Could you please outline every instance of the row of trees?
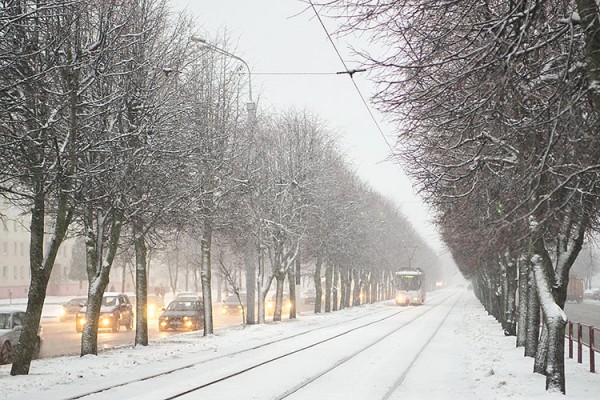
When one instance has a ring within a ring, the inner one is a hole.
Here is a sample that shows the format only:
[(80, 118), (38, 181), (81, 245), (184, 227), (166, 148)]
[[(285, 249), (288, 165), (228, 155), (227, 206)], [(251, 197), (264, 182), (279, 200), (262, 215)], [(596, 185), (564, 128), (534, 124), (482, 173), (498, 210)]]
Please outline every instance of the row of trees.
[[(374, 46), (364, 55), (380, 86), (375, 101), (397, 119), (399, 131), (397, 158), (405, 162), (429, 203), (438, 211), (441, 232), (463, 274), (471, 280), (483, 305), (501, 321), (506, 334), (518, 335), (517, 345), (525, 347), (526, 356), (536, 356), (535, 371), (546, 375), (546, 389), (565, 393), (564, 366), (565, 299), (570, 270), (588, 234), (598, 231), (598, 204), (600, 169), (599, 95), (600, 59), (600, 8), (595, 0), (443, 1), (363, 0), (343, 1), (331, 0), (328, 9), (343, 18), (345, 31), (369, 31)], [(543, 317), (543, 330), (539, 331), (540, 310)], [(514, 298), (518, 286), (519, 303)]]
[[(392, 271), (403, 267), (402, 260), (414, 257), (425, 270), (436, 262), (434, 255), (418, 237), (394, 205), (368, 188), (345, 163), (333, 137), (321, 121), (305, 112), (292, 111), (255, 115), (241, 107), (246, 94), (246, 76), (237, 73), (236, 59), (190, 40), (195, 34), (193, 19), (185, 14), (173, 15), (166, 0), (55, 0), (42, 3), (30, 0), (0, 0), (0, 194), (31, 212), (30, 270), (31, 277), (26, 320), (11, 375), (28, 374), (48, 283), (58, 249), (66, 236), (84, 237), (88, 288), (87, 321), (82, 334), (81, 354), (96, 354), (98, 320), (102, 296), (109, 282), (110, 268), (120, 250), (135, 253), (136, 327), (135, 344), (148, 345), (146, 312), (148, 248), (182, 234), (199, 239), (199, 272), (205, 308), (205, 334), (212, 334), (212, 237), (225, 238), (245, 262), (248, 304), (259, 303), (257, 317), (249, 306), (248, 323), (264, 322), (264, 299), (273, 281), (278, 292), (274, 319), (280, 319), (283, 289), (287, 279), (292, 300), (301, 263), (314, 262), (318, 300), (321, 292), (321, 275), (325, 274), (325, 311), (358, 304), (363, 291), (370, 302), (389, 296)], [(227, 38), (219, 38), (220, 47), (227, 48)], [(45, 232), (48, 220), (54, 229)]]

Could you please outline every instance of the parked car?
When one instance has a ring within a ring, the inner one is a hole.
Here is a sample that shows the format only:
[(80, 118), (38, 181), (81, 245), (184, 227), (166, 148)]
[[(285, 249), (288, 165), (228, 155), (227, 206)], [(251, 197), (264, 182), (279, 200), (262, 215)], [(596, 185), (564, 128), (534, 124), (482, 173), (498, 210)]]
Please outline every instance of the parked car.
[(60, 322), (64, 322), (74, 320), (77, 314), (81, 309), (81, 308), (85, 306), (87, 302), (87, 297), (78, 297), (70, 300), (62, 305), (62, 309), (60, 311)]
[[(121, 326), (125, 326), (128, 331), (133, 330), (134, 320), (134, 314), (132, 305), (127, 295), (122, 293), (107, 292), (103, 296), (99, 319), (98, 329), (110, 329), (114, 332), (118, 332)], [(86, 307), (84, 307), (77, 313), (75, 323), (77, 332), (82, 332), (84, 326), (86, 321)]]
[[(17, 350), (26, 314), (24, 311), (6, 308), (0, 308), (0, 365), (11, 363)], [(36, 340), (34, 352), (34, 358), (38, 358), (42, 343), (42, 328), (40, 326)]]
[(159, 317), (159, 331), (174, 330), (198, 330), (204, 328), (204, 314), (203, 303), (197, 299), (192, 300), (173, 300)]
[(600, 288), (592, 288), (584, 291), (583, 297), (586, 299), (589, 299), (600, 300)]
[[(231, 295), (226, 298), (222, 303), (221, 308), (222, 314), (241, 314), (242, 310), (246, 308), (246, 293), (240, 293), (240, 299), (235, 295)], [(243, 303), (241, 305), (239, 300)]]

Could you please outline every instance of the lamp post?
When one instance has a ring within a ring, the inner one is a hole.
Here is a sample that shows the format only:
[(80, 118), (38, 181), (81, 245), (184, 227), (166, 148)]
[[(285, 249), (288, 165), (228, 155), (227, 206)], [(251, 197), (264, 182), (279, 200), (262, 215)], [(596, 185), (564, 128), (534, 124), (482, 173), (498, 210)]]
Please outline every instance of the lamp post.
[[(192, 36), (190, 40), (201, 45), (211, 50), (239, 61), (245, 66), (248, 72), (249, 98), (247, 105), (248, 119), (247, 121), (250, 132), (253, 132), (256, 120), (256, 105), (253, 100), (252, 94), (251, 71), (247, 61), (236, 55), (209, 43), (203, 38), (196, 36)], [(251, 261), (252, 257), (252, 247), (249, 242), (246, 247), (245, 253), (246, 265), (246, 300), (248, 305), (254, 305), (257, 301), (260, 309), (262, 301), (260, 295), (256, 298), (258, 284), (256, 280), (256, 265)], [(248, 306), (246, 312), (246, 324), (253, 324), (257, 322), (255, 310), (254, 306)]]
[(241, 62), (246, 68), (248, 72), (249, 85), (249, 100), (247, 104), (248, 117), (248, 121), (251, 125), (254, 123), (256, 115), (256, 105), (253, 100), (252, 94), (251, 71), (249, 65), (245, 60), (238, 56), (223, 49), (209, 43), (203, 38), (194, 35), (191, 37), (191, 41), (202, 45), (215, 52), (225, 55)]

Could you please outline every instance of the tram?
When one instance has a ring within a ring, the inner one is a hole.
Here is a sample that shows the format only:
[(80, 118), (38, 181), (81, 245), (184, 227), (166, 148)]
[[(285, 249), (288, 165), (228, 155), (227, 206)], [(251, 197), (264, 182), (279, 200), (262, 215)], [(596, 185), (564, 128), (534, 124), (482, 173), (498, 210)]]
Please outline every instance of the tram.
[(396, 292), (395, 297), (396, 304), (404, 306), (411, 305), (419, 305), (424, 303), (426, 298), (425, 283), (425, 278), (424, 273), (420, 270), (404, 270), (395, 272), (394, 280), (394, 284)]

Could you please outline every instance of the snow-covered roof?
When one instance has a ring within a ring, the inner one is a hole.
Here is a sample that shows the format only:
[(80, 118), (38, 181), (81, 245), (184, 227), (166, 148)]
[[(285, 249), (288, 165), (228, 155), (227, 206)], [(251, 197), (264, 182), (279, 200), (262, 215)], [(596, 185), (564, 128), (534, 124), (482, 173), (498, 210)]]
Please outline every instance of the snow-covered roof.
[(423, 273), (422, 271), (414, 270), (404, 270), (400, 271), (396, 271), (395, 274), (398, 275), (422, 275)]

